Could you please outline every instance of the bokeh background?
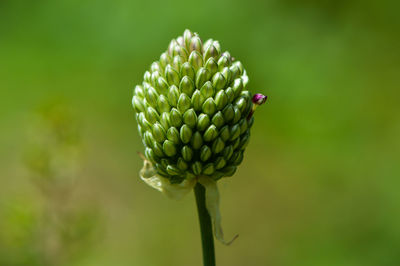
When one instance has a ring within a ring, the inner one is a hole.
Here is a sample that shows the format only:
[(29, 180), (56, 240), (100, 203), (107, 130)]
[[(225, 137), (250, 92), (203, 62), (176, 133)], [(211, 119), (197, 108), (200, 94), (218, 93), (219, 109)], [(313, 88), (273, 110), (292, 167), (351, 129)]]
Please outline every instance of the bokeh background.
[(201, 265), (201, 249), (197, 217), (193, 194), (180, 201), (169, 200), (140, 181), (138, 175), (142, 162), (136, 152), (143, 150), (137, 131), (131, 101), (133, 86), (140, 83), (144, 72), (167, 47), (168, 43), (188, 28), (199, 33), (203, 39), (214, 38), (244, 64), (250, 77), (249, 90), (269, 95), (267, 104), (257, 109), (251, 140), (244, 161), (235, 176), (219, 182), (224, 229), (227, 237), (241, 235), (230, 248), (216, 243), (218, 265), (325, 266), (353, 266), (400, 265), (400, 100), (399, 5), (397, 1), (320, 1), (316, 0), (222, 1), (137, 1), (39, 0), (35, 1), (1, 0), (0, 7), (0, 266), (126, 265), (153, 266)]

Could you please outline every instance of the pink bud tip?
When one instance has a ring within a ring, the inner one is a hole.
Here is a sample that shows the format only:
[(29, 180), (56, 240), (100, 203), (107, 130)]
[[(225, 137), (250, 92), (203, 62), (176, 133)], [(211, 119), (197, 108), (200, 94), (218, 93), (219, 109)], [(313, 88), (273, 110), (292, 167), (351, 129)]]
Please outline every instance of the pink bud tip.
[(259, 93), (257, 93), (253, 96), (252, 101), (253, 103), (257, 105), (260, 105), (265, 103), (267, 99), (267, 96), (264, 95)]

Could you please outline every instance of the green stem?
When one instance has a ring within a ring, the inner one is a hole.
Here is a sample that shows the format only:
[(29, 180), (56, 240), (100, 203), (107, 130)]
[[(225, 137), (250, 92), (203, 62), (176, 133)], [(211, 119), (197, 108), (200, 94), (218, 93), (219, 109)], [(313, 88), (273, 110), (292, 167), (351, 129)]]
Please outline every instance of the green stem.
[(205, 188), (201, 184), (197, 183), (194, 189), (196, 201), (198, 212), (200, 226), (201, 236), (202, 241), (203, 259), (204, 266), (216, 266), (215, 259), (214, 242), (212, 226), (211, 219), (209, 214), (206, 208), (205, 201)]

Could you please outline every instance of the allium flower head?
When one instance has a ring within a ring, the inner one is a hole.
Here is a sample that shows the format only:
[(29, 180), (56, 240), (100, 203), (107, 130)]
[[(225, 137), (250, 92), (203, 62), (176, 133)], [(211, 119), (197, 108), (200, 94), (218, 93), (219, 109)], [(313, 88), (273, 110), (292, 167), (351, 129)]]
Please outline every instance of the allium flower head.
[(158, 61), (152, 63), (149, 70), (145, 72), (142, 84), (135, 87), (132, 103), (136, 113), (139, 134), (145, 147), (144, 160), (144, 165), (140, 172), (140, 176), (146, 183), (170, 197), (176, 199), (182, 197), (199, 184), (205, 188), (205, 202), (208, 213), (212, 219), (216, 238), (225, 244), (232, 243), (224, 241), (219, 210), (219, 195), (216, 181), (223, 177), (232, 176), (243, 159), (244, 152), (250, 137), (250, 130), (254, 121), (253, 113), (256, 107), (265, 102), (266, 96), (259, 94), (253, 96), (246, 88), (248, 81), (247, 74), (240, 61), (236, 61), (227, 51), (223, 52), (218, 41), (210, 39), (204, 43), (196, 33), (186, 30), (183, 35), (171, 41), (166, 52), (162, 53)]
[(250, 129), (253, 124), (254, 118), (247, 119), (253, 108), (252, 95), (246, 88), (248, 81), (246, 72), (241, 62), (233, 59), (229, 52), (222, 50), (218, 41), (210, 39), (203, 43), (196, 33), (186, 30), (183, 35), (171, 41), (166, 52), (162, 53), (159, 59), (150, 65), (150, 69), (144, 73), (144, 81), (134, 89), (132, 103), (136, 113), (139, 133), (145, 147), (145, 156), (152, 164), (159, 175), (168, 179), (172, 184), (195, 178), (200, 175), (209, 177), (214, 180), (233, 175), (243, 159), (243, 155), (250, 138)]

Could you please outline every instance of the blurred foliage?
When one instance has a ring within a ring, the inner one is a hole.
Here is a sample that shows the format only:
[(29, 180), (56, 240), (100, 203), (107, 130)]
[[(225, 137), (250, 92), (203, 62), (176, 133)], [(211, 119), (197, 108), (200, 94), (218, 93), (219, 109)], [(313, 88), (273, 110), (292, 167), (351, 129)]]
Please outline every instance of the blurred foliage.
[[(249, 76), (249, 90), (269, 95), (268, 103), (258, 110), (244, 161), (235, 176), (220, 182), (223, 223), (226, 235), (239, 233), (240, 238), (228, 248), (217, 245), (218, 265), (341, 265), (352, 266), (399, 265), (400, 223), (398, 188), (400, 184), (400, 104), (399, 76), (400, 69), (398, 1), (385, 1), (319, 1), (313, 0), (223, 1), (99, 1), (1, 0), (0, 5), (0, 89), (2, 93), (0, 108), (0, 212), (2, 217), (0, 234), (5, 241), (0, 241), (0, 259), (11, 258), (15, 261), (0, 261), (0, 265), (35, 265), (38, 261), (35, 241), (39, 217), (35, 214), (46, 204), (46, 198), (33, 190), (20, 165), (20, 159), (27, 150), (25, 132), (31, 116), (30, 112), (48, 98), (66, 98), (82, 124), (80, 141), (86, 148), (80, 160), (86, 163), (73, 192), (75, 206), (98, 204), (104, 225), (104, 239), (96, 241), (92, 251), (69, 265), (200, 265), (201, 260), (198, 228), (192, 195), (180, 202), (170, 201), (140, 182), (137, 174), (142, 164), (135, 151), (144, 151), (137, 133), (131, 104), (132, 90), (142, 79), (143, 73), (167, 46), (170, 39), (181, 34), (186, 27), (197, 32), (204, 38), (218, 39), (223, 47), (244, 64)], [(37, 169), (51, 169), (49, 153), (38, 156)], [(15, 249), (17, 239), (23, 245)]]
[(82, 147), (79, 141), (79, 130), (76, 121), (66, 105), (57, 101), (53, 101), (43, 106), (33, 115), (29, 124), (24, 159), (27, 172), (27, 179), (30, 179), (37, 189), (36, 192), (37, 196), (29, 200), (14, 200), (5, 204), (5, 209), (0, 212), (0, 227), (5, 229), (0, 233), (0, 265), (36, 265), (40, 266), (67, 265), (84, 255), (97, 237), (93, 236), (98, 223), (98, 211), (92, 206), (75, 206), (73, 200), (74, 187), (79, 184), (79, 176), (82, 166), (80, 151)]

